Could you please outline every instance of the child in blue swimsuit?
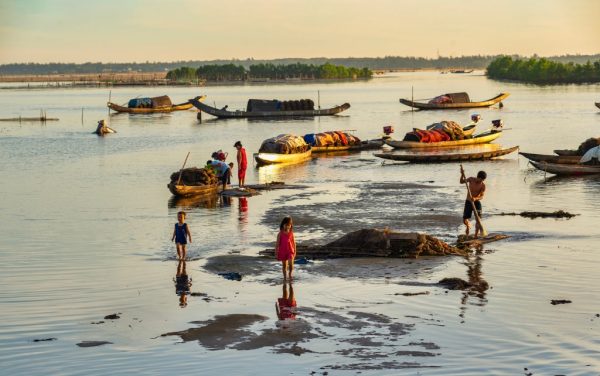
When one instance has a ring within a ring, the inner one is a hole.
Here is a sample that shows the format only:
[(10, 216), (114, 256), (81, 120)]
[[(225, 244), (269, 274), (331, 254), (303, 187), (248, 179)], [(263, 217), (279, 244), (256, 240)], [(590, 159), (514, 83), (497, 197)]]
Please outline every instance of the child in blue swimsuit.
[(179, 211), (177, 215), (178, 221), (175, 225), (174, 230), (172, 237), (172, 241), (176, 242), (178, 260), (185, 260), (186, 256), (186, 250), (187, 238), (191, 244), (192, 238), (187, 224), (184, 222), (186, 214), (184, 211)]

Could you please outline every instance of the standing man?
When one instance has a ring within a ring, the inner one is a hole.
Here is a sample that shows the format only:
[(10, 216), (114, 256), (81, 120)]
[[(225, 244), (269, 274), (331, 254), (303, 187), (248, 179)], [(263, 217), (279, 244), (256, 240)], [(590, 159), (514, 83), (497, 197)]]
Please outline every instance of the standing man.
[(234, 146), (237, 150), (238, 175), (239, 183), (239, 187), (243, 187), (245, 184), (245, 177), (247, 165), (247, 161), (246, 150), (242, 146), (241, 142), (237, 141)]
[[(479, 171), (476, 177), (472, 177), (466, 178), (461, 165), (461, 175), (460, 182), (461, 184), (468, 183), (468, 191), (463, 213), (463, 222), (467, 228), (465, 233), (468, 238), (471, 226), (469, 220), (473, 213), (473, 206), (475, 206), (480, 219), (482, 214), (482, 209), (481, 200), (484, 195), (486, 187), (483, 181), (486, 179), (487, 175), (485, 171)], [(475, 229), (474, 238), (477, 238), (479, 233), (483, 234), (483, 230), (477, 220)]]

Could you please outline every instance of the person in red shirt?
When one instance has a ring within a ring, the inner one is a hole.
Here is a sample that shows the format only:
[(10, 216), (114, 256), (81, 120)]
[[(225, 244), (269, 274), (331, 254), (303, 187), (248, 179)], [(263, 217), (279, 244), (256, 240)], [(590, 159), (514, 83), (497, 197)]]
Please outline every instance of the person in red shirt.
[(245, 184), (245, 177), (247, 166), (247, 161), (246, 150), (242, 146), (241, 142), (237, 141), (234, 146), (237, 150), (238, 175), (239, 183), (239, 187), (243, 187)]

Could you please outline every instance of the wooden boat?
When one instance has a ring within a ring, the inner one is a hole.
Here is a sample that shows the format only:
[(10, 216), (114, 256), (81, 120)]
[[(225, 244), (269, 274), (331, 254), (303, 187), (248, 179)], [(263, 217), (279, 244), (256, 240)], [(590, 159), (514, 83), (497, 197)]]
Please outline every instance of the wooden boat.
[(441, 153), (419, 152), (408, 154), (378, 153), (374, 154), (374, 156), (385, 159), (397, 161), (406, 161), (416, 163), (426, 163), (449, 162), (484, 160), (498, 157), (509, 154), (517, 150), (519, 146), (517, 146), (506, 149), (489, 150), (473, 152), (457, 152)]
[(600, 110), (600, 102), (595, 102), (596, 108), (597, 106)]
[(545, 172), (550, 173), (557, 175), (570, 176), (574, 176), (596, 174), (600, 174), (600, 165), (567, 164), (560, 164), (556, 163), (542, 162), (530, 161), (531, 164), (538, 169)]
[(471, 69), (469, 70), (459, 69), (453, 69), (455, 70), (450, 70), (450, 73), (457, 74), (462, 74), (471, 73), (475, 70)]
[(213, 195), (219, 192), (219, 190), (222, 186), (221, 184), (205, 185), (199, 185), (195, 186), (189, 185), (177, 185), (172, 182), (167, 185), (170, 192), (174, 195), (180, 197), (184, 197), (206, 195)]
[(263, 111), (246, 111), (242, 110), (230, 111), (224, 108), (220, 109), (201, 103), (198, 97), (190, 99), (190, 103), (199, 110), (213, 116), (220, 118), (236, 118), (287, 117), (301, 117), (324, 116), (335, 115), (351, 107), (347, 102), (342, 105), (327, 109), (309, 110), (291, 110), (285, 111), (281, 110)]
[(401, 141), (390, 139), (384, 139), (385, 144), (394, 148), (404, 149), (415, 148), (421, 148), (419, 149), (430, 148), (451, 147), (458, 146), (471, 145), (488, 143), (498, 138), (502, 133), (502, 131), (498, 131), (494, 132), (486, 132), (467, 139), (452, 141), (445, 141), (428, 143), (424, 143), (413, 141)]
[[(123, 113), (138, 114), (162, 113), (166, 113), (176, 111), (187, 110), (193, 108), (192, 104), (188, 101), (183, 103), (166, 105), (152, 108), (131, 108), (123, 106), (110, 102), (107, 103), (107, 106), (111, 109), (115, 111)], [(197, 100), (204, 100), (205, 96), (199, 96)]]
[(312, 154), (312, 148), (307, 151), (302, 153), (285, 154), (273, 153), (255, 153), (254, 157), (258, 165), (264, 165), (285, 163), (287, 164), (303, 162), (304, 161), (311, 158)]
[[(400, 103), (404, 104), (408, 106), (423, 110), (446, 109), (459, 109), (472, 108), (489, 107), (495, 104), (500, 102), (510, 95), (509, 93), (501, 93), (495, 97), (484, 101), (474, 102), (469, 101), (465, 102), (443, 103), (438, 104), (432, 103), (418, 102), (412, 101), (408, 99), (400, 99)], [(445, 95), (451, 95), (450, 93)]]
[(578, 150), (564, 149), (559, 149), (552, 151), (559, 156), (577, 156), (581, 157)]
[(532, 161), (539, 162), (545, 162), (561, 164), (578, 164), (582, 156), (567, 156), (553, 155), (537, 154), (531, 153), (519, 152), (519, 154)]

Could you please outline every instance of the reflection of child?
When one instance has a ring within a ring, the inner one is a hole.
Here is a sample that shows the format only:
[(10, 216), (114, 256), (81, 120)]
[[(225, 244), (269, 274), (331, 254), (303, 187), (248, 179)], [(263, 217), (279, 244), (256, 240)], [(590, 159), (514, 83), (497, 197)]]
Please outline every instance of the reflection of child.
[(289, 296), (288, 294), (287, 285), (285, 282), (283, 285), (283, 293), (281, 298), (278, 298), (276, 305), (276, 309), (277, 315), (279, 320), (284, 320), (288, 319), (293, 320), (296, 318), (296, 309), (297, 305), (294, 294), (294, 291), (291, 283), (289, 283)]
[(177, 273), (175, 278), (174, 278), (176, 293), (179, 297), (179, 303), (180, 307), (184, 308), (187, 304), (187, 295), (190, 294), (190, 288), (192, 284), (192, 280), (188, 276), (186, 270), (186, 261), (180, 260), (178, 264)]
[(282, 271), (284, 280), (292, 278), (293, 266), (296, 253), (296, 245), (294, 237), (292, 218), (286, 215), (283, 219), (280, 225), (280, 230), (277, 237), (275, 251), (277, 259), (282, 262)]
[(177, 215), (178, 221), (175, 225), (172, 237), (172, 241), (176, 241), (176, 245), (178, 260), (185, 260), (186, 256), (186, 248), (187, 241), (188, 237), (191, 244), (192, 240), (191, 233), (190, 233), (188, 225), (184, 222), (186, 214), (184, 211), (180, 211)]

